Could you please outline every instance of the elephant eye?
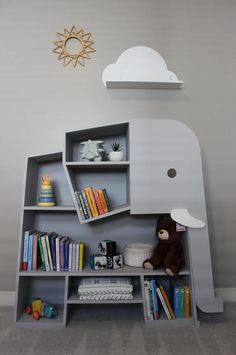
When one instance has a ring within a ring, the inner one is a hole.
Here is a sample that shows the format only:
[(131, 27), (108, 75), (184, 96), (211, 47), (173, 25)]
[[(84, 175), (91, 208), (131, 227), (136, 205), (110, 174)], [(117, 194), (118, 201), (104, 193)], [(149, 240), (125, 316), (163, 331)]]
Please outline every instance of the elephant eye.
[(177, 171), (173, 168), (170, 168), (167, 172), (168, 177), (173, 178), (177, 175)]

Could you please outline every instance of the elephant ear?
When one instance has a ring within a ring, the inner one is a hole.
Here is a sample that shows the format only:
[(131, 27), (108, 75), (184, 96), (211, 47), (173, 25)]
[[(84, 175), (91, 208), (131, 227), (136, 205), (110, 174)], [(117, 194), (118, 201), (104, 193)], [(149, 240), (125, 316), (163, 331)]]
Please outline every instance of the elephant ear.
[(191, 215), (190, 214), (187, 209), (173, 209), (171, 212), (171, 218), (176, 222), (184, 226), (194, 228), (201, 228), (205, 227), (205, 223), (199, 219), (196, 218)]

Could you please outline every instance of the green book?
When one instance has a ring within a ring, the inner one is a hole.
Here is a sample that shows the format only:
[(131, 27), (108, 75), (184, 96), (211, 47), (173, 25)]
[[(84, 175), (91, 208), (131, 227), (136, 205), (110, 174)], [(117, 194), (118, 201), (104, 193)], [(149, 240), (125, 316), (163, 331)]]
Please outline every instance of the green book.
[(111, 207), (110, 203), (106, 189), (104, 189), (102, 190), (104, 195), (107, 206), (109, 213), (111, 211)]

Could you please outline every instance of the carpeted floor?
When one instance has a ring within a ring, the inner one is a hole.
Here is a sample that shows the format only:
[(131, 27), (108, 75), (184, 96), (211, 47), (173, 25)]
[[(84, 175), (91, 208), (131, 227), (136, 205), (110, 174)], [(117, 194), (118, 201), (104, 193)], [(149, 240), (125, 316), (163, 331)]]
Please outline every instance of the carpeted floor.
[(115, 355), (173, 355), (236, 355), (236, 303), (229, 303), (225, 305), (225, 314), (208, 315), (200, 313), (201, 327), (177, 328), (168, 327), (162, 328), (146, 328), (142, 321), (90, 321), (74, 322), (65, 329), (59, 330), (36, 330), (15, 328), (12, 324), (12, 308), (0, 307), (0, 355), (37, 355), (42, 354), (55, 355), (106, 355), (110, 354)]

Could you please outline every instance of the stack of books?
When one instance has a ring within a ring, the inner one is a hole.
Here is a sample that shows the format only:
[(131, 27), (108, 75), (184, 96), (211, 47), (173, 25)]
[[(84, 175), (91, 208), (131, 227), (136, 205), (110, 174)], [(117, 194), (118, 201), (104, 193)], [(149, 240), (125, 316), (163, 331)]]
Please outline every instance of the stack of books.
[(163, 286), (159, 280), (152, 279), (150, 280), (145, 280), (144, 283), (145, 295), (147, 318), (149, 320), (156, 320), (160, 318), (160, 312), (161, 306), (168, 320), (179, 318), (190, 318), (190, 287), (186, 285), (181, 281), (175, 281), (171, 282), (171, 294), (169, 299), (165, 290)]
[(83, 267), (83, 262), (84, 246), (83, 242), (73, 241), (71, 238), (62, 236), (54, 232), (50, 233), (33, 230), (26, 230), (24, 236), (22, 263), (22, 271), (35, 271), (39, 269), (43, 271), (82, 271)]
[(91, 187), (87, 187), (81, 191), (75, 191), (75, 196), (79, 207), (80, 213), (82, 220), (85, 220), (97, 217), (98, 216), (107, 213), (111, 211), (111, 207), (110, 203), (106, 189), (99, 189), (93, 190), (93, 188)]

